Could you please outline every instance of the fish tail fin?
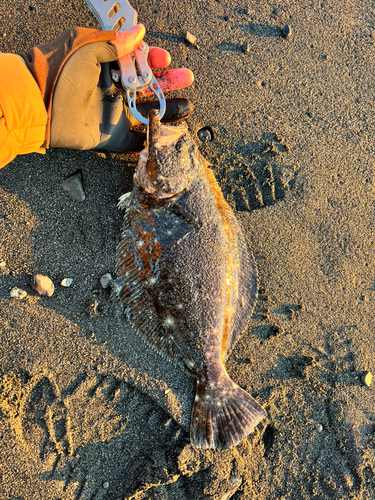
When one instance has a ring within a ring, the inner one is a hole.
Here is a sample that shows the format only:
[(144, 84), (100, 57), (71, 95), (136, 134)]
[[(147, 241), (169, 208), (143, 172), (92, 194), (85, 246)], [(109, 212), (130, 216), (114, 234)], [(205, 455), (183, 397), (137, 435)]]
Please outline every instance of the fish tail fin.
[(197, 390), (192, 415), (190, 435), (193, 446), (200, 448), (207, 448), (228, 449), (236, 445), (249, 434), (266, 415), (265, 410), (246, 392), (238, 386), (228, 377), (223, 383), (210, 387), (197, 382)]

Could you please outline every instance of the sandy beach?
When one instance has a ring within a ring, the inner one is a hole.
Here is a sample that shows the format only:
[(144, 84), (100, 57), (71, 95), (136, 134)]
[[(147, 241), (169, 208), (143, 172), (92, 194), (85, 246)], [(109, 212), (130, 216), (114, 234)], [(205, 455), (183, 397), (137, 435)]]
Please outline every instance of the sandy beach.
[[(196, 380), (161, 357), (139, 337), (122, 314), (122, 307), (110, 287), (103, 289), (99, 279), (106, 273), (114, 274), (116, 247), (121, 232), (122, 214), (117, 208), (118, 197), (131, 190), (136, 157), (106, 152), (55, 150), (19, 157), (0, 171), (0, 500), (350, 500), (375, 499), (375, 436), (374, 383), (366, 385), (364, 375), (375, 370), (375, 271), (374, 200), (375, 4), (368, 0), (287, 0), (283, 2), (226, 0), (131, 0), (147, 30), (145, 42), (165, 48), (172, 55), (172, 67), (188, 67), (195, 73), (194, 85), (174, 95), (191, 99), (196, 109), (187, 124), (242, 226), (259, 270), (259, 294), (253, 316), (228, 359), (227, 368), (232, 379), (260, 402), (269, 415), (250, 436), (230, 451), (199, 451), (190, 446), (189, 427)], [(83, 0), (39, 0), (32, 2), (9, 0), (0, 5), (0, 51), (19, 52), (53, 39), (69, 26), (100, 27)], [(86, 201), (74, 201), (60, 184), (75, 172), (81, 173)], [(37, 273), (49, 276), (56, 286), (53, 297), (40, 297), (32, 287), (32, 276)], [(12, 287), (24, 289), (29, 295), (23, 300), (9, 298)], [(199, 49), (183, 41), (186, 30), (196, 36)], [(211, 141), (200, 142), (201, 128), (207, 128)], [(280, 31), (288, 24), (292, 34), (285, 39)], [(70, 288), (59, 285), (64, 278), (74, 279)]]

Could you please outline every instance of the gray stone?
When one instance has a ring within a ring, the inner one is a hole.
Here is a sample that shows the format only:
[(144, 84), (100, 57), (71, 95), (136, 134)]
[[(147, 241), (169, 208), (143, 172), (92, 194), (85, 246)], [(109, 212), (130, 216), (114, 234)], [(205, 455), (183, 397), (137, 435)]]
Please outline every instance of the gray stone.
[(110, 273), (105, 273), (100, 279), (101, 286), (105, 289), (109, 286), (113, 279)]
[(250, 51), (250, 46), (248, 42), (245, 42), (241, 47), (242, 52), (247, 53), (251, 52)]
[(28, 296), (27, 292), (17, 287), (14, 287), (10, 292), (10, 296), (11, 298), (15, 298), (21, 300), (26, 297)]
[(362, 376), (362, 380), (363, 384), (367, 387), (370, 387), (372, 382), (372, 373), (368, 371), (366, 372), (364, 372)]
[(73, 279), (71, 278), (65, 278), (61, 281), (61, 285), (64, 287), (70, 287), (73, 282)]
[(285, 25), (283, 29), (282, 30), (282, 36), (285, 38), (287, 38), (291, 36), (292, 32), (291, 28), (289, 27), (291, 26)]
[(73, 199), (79, 202), (83, 202), (86, 196), (83, 189), (82, 180), (82, 176), (79, 172), (69, 177), (61, 183), (61, 185), (64, 191), (68, 192)]

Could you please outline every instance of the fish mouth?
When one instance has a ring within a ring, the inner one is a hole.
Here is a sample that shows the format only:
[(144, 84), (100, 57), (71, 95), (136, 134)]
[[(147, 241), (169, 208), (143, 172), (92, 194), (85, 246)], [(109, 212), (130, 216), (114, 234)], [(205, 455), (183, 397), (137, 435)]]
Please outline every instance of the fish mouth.
[[(170, 183), (178, 185), (174, 180), (174, 176), (170, 178), (164, 178), (160, 171), (159, 154), (163, 149), (174, 151), (176, 142), (187, 133), (187, 128), (186, 123), (182, 126), (172, 126), (162, 125), (159, 118), (157, 110), (151, 110), (148, 114), (149, 124), (147, 130), (147, 144), (140, 154), (136, 171), (135, 177), (138, 182), (145, 191), (157, 198), (168, 198), (176, 194)], [(165, 187), (161, 186), (165, 180)]]
[(187, 127), (185, 123), (183, 126), (174, 126), (162, 125), (159, 118), (158, 112), (155, 108), (148, 113), (149, 125), (147, 129), (147, 139), (148, 151), (152, 152), (156, 148), (166, 147), (171, 146), (186, 133)]

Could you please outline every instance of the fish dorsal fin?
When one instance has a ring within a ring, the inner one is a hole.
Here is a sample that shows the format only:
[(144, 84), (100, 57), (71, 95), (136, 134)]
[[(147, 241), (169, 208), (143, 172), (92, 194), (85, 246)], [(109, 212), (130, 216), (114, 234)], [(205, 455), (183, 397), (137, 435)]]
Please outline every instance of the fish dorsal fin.
[(128, 208), (125, 214), (123, 229), (120, 242), (117, 248), (116, 273), (117, 274), (116, 285), (116, 291), (124, 307), (124, 311), (127, 317), (137, 332), (149, 345), (153, 347), (162, 355), (174, 363), (179, 363), (185, 371), (192, 373), (189, 368), (191, 361), (182, 355), (178, 346), (174, 339), (173, 330), (166, 328), (162, 323), (158, 315), (153, 302), (144, 286), (145, 280), (154, 278), (146, 275), (140, 264), (139, 254), (136, 248), (136, 244), (131, 231), (131, 214), (132, 208)]
[(241, 227), (232, 210), (225, 200), (218, 184), (211, 169), (207, 167), (206, 161), (206, 175), (216, 200), (216, 206), (223, 220), (223, 224), (227, 226), (229, 232), (228, 239), (233, 245), (233, 251), (237, 253), (238, 271), (238, 293), (235, 313), (233, 317), (228, 339), (226, 343), (226, 349), (224, 353), (224, 360), (227, 358), (237, 340), (248, 323), (253, 310), (257, 294), (257, 270), (254, 258), (247, 244)]
[(239, 274), (238, 301), (236, 311), (234, 316), (230, 333), (230, 337), (225, 355), (225, 360), (228, 357), (235, 343), (247, 325), (252, 314), (257, 296), (258, 277), (256, 265), (252, 254), (247, 244), (239, 223), (236, 221), (239, 227), (239, 233), (237, 237), (237, 241), (239, 256), (239, 265), (240, 263)]

